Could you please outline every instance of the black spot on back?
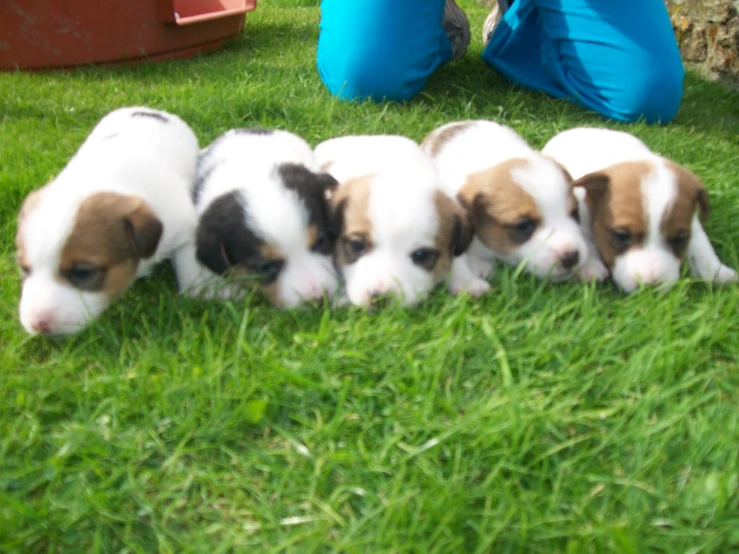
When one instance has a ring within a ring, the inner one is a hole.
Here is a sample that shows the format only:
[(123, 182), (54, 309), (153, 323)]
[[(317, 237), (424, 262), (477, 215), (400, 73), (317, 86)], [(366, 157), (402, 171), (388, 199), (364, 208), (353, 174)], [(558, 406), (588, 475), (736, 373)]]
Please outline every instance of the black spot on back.
[(283, 264), (278, 260), (265, 258), (263, 254), (264, 240), (246, 224), (242, 197), (236, 190), (214, 200), (200, 217), (196, 236), (198, 260), (213, 271), (219, 274), (226, 273), (229, 269), (238, 267), (249, 273), (261, 278), (261, 283), (265, 284), (275, 280), (278, 276)]
[(261, 127), (255, 127), (253, 128), (238, 128), (233, 130), (234, 133), (240, 134), (263, 135), (269, 135), (275, 132), (273, 129), (259, 128)]
[(326, 190), (335, 189), (338, 183), (332, 176), (326, 173), (314, 173), (302, 165), (288, 163), (279, 165), (277, 171), (286, 188), (296, 192), (304, 204), (309, 214), (309, 223), (315, 226), (319, 235), (324, 240), (319, 240), (314, 249), (319, 252), (326, 254), (331, 253), (337, 236), (326, 197)]
[(148, 117), (164, 123), (168, 123), (169, 119), (160, 113), (143, 111), (132, 112), (131, 117)]

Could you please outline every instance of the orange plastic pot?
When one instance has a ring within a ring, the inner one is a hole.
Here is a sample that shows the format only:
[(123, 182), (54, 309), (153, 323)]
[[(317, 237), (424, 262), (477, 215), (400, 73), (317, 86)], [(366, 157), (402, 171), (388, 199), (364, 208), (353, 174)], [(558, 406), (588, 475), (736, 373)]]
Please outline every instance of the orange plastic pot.
[(256, 0), (0, 0), (0, 69), (34, 69), (61, 68), (87, 64), (126, 63), (188, 57), (203, 52), (219, 48), (242, 32), (246, 13), (256, 8)]

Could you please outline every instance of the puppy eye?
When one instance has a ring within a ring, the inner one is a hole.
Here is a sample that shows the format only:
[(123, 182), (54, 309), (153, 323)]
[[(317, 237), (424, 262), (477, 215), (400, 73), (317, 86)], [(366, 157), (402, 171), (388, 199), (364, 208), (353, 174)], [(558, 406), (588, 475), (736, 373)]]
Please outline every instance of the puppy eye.
[(72, 286), (79, 289), (89, 291), (95, 291), (100, 289), (103, 285), (105, 274), (104, 269), (83, 264), (77, 264), (64, 271), (63, 275)]
[(538, 226), (538, 222), (531, 218), (525, 217), (520, 220), (511, 227), (511, 236), (514, 242), (521, 244), (529, 240)]
[(685, 248), (690, 237), (690, 233), (683, 231), (669, 238), (668, 239), (668, 243), (674, 252), (681, 252)]
[(316, 240), (311, 247), (312, 251), (325, 254), (329, 254), (331, 250), (331, 238), (326, 231), (322, 231), (318, 236)]
[(259, 264), (254, 268), (254, 272), (258, 274), (260, 278), (267, 282), (271, 282), (275, 280), (279, 274), (284, 264), (284, 262), (280, 260), (269, 260)]
[(632, 242), (632, 235), (630, 231), (626, 229), (612, 229), (610, 232), (611, 237), (611, 241), (616, 250), (623, 251), (629, 248)]
[(350, 239), (347, 244), (352, 252), (357, 255), (360, 255), (364, 253), (366, 249), (366, 242), (362, 239)]
[(576, 205), (575, 207), (569, 214), (572, 219), (578, 223), (580, 223), (580, 219), (578, 207)]
[(28, 266), (24, 264), (19, 264), (19, 268), (22, 279), (26, 279), (31, 273), (31, 268)]
[(432, 269), (438, 258), (438, 251), (432, 248), (420, 248), (411, 253), (411, 259), (414, 264), (428, 269)]

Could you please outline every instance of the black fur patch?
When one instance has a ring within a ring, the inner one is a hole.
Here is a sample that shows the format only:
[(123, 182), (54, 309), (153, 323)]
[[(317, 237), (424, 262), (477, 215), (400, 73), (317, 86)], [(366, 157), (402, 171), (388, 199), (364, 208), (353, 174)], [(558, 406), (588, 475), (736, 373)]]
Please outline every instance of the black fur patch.
[(163, 115), (155, 112), (138, 111), (132, 113), (130, 117), (148, 117), (159, 121), (164, 123), (168, 123), (169, 119)]
[(251, 274), (261, 278), (261, 283), (266, 284), (277, 278), (282, 267), (282, 261), (265, 258), (261, 253), (265, 241), (246, 225), (242, 199), (237, 190), (223, 195), (213, 201), (201, 216), (198, 226), (196, 238), (197, 242), (197, 259), (215, 273), (224, 274), (231, 268), (239, 267)]
[(319, 239), (314, 246), (314, 251), (325, 254), (329, 254), (333, 252), (335, 242), (337, 237), (336, 226), (332, 220), (330, 210), (326, 196), (326, 191), (335, 189), (338, 183), (332, 176), (326, 173), (314, 173), (302, 165), (286, 163), (278, 166), (278, 173), (286, 188), (294, 190), (302, 200), (309, 214), (309, 223), (315, 225), (319, 235)]

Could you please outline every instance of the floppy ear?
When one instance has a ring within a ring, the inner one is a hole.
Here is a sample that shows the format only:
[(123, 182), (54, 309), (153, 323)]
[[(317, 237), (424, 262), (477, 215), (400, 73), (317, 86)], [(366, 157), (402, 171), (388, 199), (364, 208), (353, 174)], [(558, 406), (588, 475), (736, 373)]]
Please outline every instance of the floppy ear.
[(344, 197), (336, 202), (330, 202), (330, 208), (329, 223), (328, 227), (332, 235), (338, 238), (341, 234), (344, 224), (344, 215), (348, 199)]
[(328, 173), (322, 172), (315, 174), (317, 184), (324, 190), (328, 190), (333, 191), (338, 187), (338, 181), (331, 175)]
[(229, 269), (230, 265), (226, 250), (224, 244), (219, 240), (218, 235), (201, 222), (198, 227), (196, 235), (196, 257), (201, 263), (217, 274), (223, 274)]
[(451, 250), (454, 256), (459, 256), (467, 250), (474, 236), (474, 230), (467, 216), (460, 211), (460, 214), (454, 216), (454, 224), (451, 242)]
[(458, 195), (459, 202), (466, 211), (468, 221), (471, 226), (471, 230), (474, 234), (474, 229), (481, 229), (491, 217), (487, 208), (487, 201), (485, 197), (482, 193), (476, 193), (473, 197), (468, 196)]
[(597, 202), (608, 190), (610, 179), (609, 175), (604, 172), (600, 171), (585, 175), (573, 182), (573, 187), (580, 187), (585, 189), (587, 194), (587, 199), (593, 202)]
[(141, 258), (149, 258), (155, 253), (163, 232), (163, 224), (155, 214), (147, 203), (140, 201), (138, 206), (122, 218), (125, 231), (131, 244), (134, 255)]
[(449, 251), (455, 257), (464, 253), (471, 243), (474, 233), (472, 225), (466, 211), (460, 207), (458, 203), (448, 196), (440, 191), (435, 194), (435, 201), (439, 215), (442, 219), (451, 220), (452, 224), (449, 236)]
[(707, 192), (704, 185), (698, 176), (686, 168), (673, 162), (669, 162), (669, 166), (673, 169), (677, 177), (678, 185), (681, 189), (687, 190), (687, 193), (693, 197), (695, 203), (700, 210), (702, 219), (707, 219), (710, 214), (710, 206)]
[(704, 220), (708, 218), (710, 214), (710, 206), (707, 192), (705, 188), (703, 186), (697, 190), (696, 195), (696, 202), (700, 208), (701, 214), (702, 219)]

